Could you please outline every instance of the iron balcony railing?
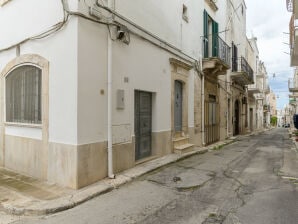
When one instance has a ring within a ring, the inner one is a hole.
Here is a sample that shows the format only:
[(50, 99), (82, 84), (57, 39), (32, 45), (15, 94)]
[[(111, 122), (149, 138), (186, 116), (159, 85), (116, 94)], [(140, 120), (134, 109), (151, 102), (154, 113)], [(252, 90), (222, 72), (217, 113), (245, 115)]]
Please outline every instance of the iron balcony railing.
[(208, 37), (203, 37), (203, 46), (204, 58), (210, 58), (215, 57), (220, 59), (226, 64), (229, 66), (231, 65), (230, 58), (230, 48), (225, 41), (221, 39), (218, 35), (211, 35)]
[(258, 93), (260, 94), (256, 94), (255, 97), (258, 99), (263, 99), (264, 98), (264, 94), (262, 93)]
[(243, 72), (247, 73), (248, 76), (251, 81), (253, 81), (253, 70), (248, 63), (243, 57), (239, 57), (241, 58), (232, 58), (232, 72)]

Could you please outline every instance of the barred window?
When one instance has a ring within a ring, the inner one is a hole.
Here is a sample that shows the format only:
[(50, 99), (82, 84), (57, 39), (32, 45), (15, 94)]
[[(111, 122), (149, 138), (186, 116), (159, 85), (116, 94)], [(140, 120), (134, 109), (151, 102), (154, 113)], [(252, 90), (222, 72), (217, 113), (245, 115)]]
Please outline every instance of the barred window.
[(30, 65), (25, 65), (19, 67), (15, 69), (6, 76), (6, 121), (9, 122), (18, 123), (37, 124), (41, 124), (41, 88), (42, 82), (41, 70), (37, 67)]

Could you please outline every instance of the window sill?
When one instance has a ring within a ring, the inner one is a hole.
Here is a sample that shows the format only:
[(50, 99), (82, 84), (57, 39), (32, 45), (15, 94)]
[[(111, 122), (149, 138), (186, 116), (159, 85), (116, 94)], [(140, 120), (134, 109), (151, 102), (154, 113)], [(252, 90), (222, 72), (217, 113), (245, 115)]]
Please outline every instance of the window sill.
[(23, 127), (32, 128), (36, 128), (40, 129), (42, 128), (42, 124), (36, 124), (22, 123), (6, 122), (4, 122), (4, 125), (7, 126)]

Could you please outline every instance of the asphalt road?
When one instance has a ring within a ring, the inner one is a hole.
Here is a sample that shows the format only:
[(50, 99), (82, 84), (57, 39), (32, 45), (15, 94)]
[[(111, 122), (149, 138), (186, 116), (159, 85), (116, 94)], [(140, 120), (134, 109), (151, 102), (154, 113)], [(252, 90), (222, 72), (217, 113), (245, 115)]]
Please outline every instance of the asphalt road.
[[(229, 224), (298, 224), (298, 196), (297, 189), (298, 183), (297, 179), (288, 177), (282, 170), (285, 165), (297, 162), (297, 156), (283, 156), (287, 153), (293, 153), (293, 143), (289, 140), (287, 129), (279, 128), (261, 134), (248, 137), (241, 137), (235, 142), (223, 148), (217, 149), (202, 155), (197, 155), (155, 171), (129, 184), (123, 186), (119, 189), (98, 197), (70, 210), (59, 213), (54, 215), (36, 218), (25, 218), (13, 223), (56, 223), (71, 224), (75, 223), (82, 224), (130, 224), (134, 223), (151, 224), (200, 224), (218, 223)], [(298, 170), (292, 171), (298, 175)], [(286, 166), (288, 171), (290, 166)]]

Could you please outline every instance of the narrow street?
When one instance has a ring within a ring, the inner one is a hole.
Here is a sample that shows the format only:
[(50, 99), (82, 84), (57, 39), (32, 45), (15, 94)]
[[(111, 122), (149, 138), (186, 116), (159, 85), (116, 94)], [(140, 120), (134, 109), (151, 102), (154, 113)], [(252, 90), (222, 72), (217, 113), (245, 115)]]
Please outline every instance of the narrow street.
[(237, 141), (222, 148), (218, 148), (203, 155), (197, 155), (158, 170), (118, 189), (89, 201), (73, 209), (50, 216), (35, 218), (29, 217), (23, 218), (13, 223), (62, 223), (115, 224), (136, 223), (149, 224), (153, 223), (172, 224), (176, 223), (183, 224), (213, 223), (236, 224), (296, 224), (298, 219), (298, 206), (297, 179), (286, 176), (283, 172), (284, 163), (291, 163), (298, 158), (291, 156), (284, 157), (285, 153), (294, 153), (294, 146), (288, 135), (287, 128), (277, 128), (257, 135), (246, 137), (239, 137)]

